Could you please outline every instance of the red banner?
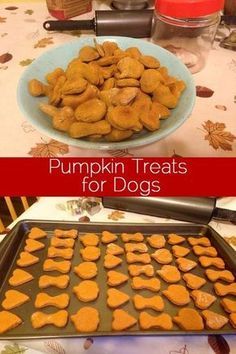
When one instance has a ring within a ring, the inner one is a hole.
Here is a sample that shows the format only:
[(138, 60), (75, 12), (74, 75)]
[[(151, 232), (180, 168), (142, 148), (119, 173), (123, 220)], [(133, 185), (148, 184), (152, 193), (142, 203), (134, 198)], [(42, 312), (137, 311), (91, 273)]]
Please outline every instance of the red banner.
[(191, 196), (236, 196), (236, 158), (134, 158), (53, 158), (0, 158), (1, 175), (0, 194), (11, 196), (67, 196), (71, 195), (78, 196)]

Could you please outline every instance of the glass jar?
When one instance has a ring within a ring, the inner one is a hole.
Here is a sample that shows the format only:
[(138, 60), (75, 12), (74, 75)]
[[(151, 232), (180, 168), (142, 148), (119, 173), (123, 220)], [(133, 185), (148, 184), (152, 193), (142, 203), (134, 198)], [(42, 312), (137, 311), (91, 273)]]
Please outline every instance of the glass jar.
[(152, 42), (157, 44), (170, 51), (180, 58), (189, 69), (193, 73), (199, 72), (205, 65), (208, 54), (211, 48), (220, 19), (220, 11), (224, 5), (224, 0), (156, 0), (151, 38)]

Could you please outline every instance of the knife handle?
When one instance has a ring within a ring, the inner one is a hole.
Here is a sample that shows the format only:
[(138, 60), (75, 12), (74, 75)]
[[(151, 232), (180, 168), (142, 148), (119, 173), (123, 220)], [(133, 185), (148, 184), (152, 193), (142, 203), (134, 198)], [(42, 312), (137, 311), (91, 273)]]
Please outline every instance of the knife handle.
[(60, 31), (83, 30), (94, 30), (95, 28), (94, 19), (90, 20), (69, 20), (47, 21), (43, 23), (43, 27), (48, 31)]

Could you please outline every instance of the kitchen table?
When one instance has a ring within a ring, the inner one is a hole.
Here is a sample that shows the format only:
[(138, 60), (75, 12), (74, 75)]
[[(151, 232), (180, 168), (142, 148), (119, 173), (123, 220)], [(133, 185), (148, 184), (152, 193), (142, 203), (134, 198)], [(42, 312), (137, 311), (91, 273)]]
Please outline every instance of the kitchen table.
[[(13, 157), (32, 157), (52, 156), (63, 157), (78, 156), (82, 157), (113, 156), (136, 156), (155, 157), (159, 156), (170, 157), (174, 155), (184, 156), (227, 157), (236, 157), (236, 92), (235, 88), (236, 76), (236, 52), (221, 48), (216, 40), (209, 56), (206, 67), (200, 72), (194, 75), (198, 93), (194, 109), (189, 119), (171, 135), (160, 141), (149, 145), (131, 149), (103, 151), (77, 148), (56, 142), (48, 136), (43, 135), (28, 122), (17, 106), (16, 95), (16, 89), (19, 78), (27, 66), (47, 50), (86, 35), (79, 32), (47, 32), (42, 25), (45, 20), (53, 19), (48, 12), (45, 0), (2, 0), (0, 4), (0, 104), (0, 156)], [(93, 11), (73, 19), (87, 19), (92, 18), (94, 9), (101, 10), (110, 9), (110, 1), (93, 1)], [(222, 38), (228, 34), (228, 30), (219, 28), (216, 39)]]
[[(137, 337), (105, 337), (68, 339), (52, 339), (20, 341), (0, 341), (0, 354), (15, 353), (20, 353), (35, 354), (40, 353), (57, 354), (80, 354), (84, 353), (97, 354), (140, 354), (144, 353), (153, 354), (223, 354), (236, 354), (236, 335), (198, 336), (157, 336), (147, 337), (143, 336)], [(66, 208), (68, 200), (78, 200), (78, 197), (42, 197), (9, 226), (11, 229), (19, 220), (30, 219), (76, 221), (83, 216), (88, 216), (91, 222), (113, 222), (111, 218), (115, 211), (118, 219), (116, 222), (146, 223), (177, 222), (174, 220), (166, 219), (145, 215), (126, 212), (118, 213), (114, 210), (101, 207), (101, 210), (92, 216), (85, 212), (83, 215), (74, 215)], [(236, 225), (224, 222), (211, 221), (210, 224), (222, 237), (236, 237)], [(222, 198), (217, 201), (217, 206), (236, 210), (236, 198)]]

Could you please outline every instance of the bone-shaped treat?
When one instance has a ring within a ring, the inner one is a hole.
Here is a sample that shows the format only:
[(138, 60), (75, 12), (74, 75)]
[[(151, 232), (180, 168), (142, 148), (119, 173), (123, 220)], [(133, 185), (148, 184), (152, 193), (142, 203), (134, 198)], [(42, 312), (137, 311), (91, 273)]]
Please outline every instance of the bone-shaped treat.
[(143, 243), (127, 243), (126, 242), (125, 247), (126, 252), (133, 252), (146, 253), (148, 250), (147, 245)]
[(217, 255), (217, 250), (213, 247), (203, 247), (199, 245), (195, 245), (194, 247), (193, 245), (193, 253), (194, 251), (195, 255), (200, 256), (205, 256), (216, 257)]
[(17, 261), (17, 265), (21, 267), (29, 267), (27, 266), (32, 265), (38, 262), (39, 262), (39, 258), (33, 255), (28, 252), (21, 252), (20, 255), (20, 257)]
[(46, 271), (58, 271), (62, 273), (67, 273), (70, 271), (71, 263), (70, 261), (55, 261), (51, 259), (46, 259), (43, 264), (43, 270)]
[(218, 257), (214, 257), (200, 256), (199, 259), (200, 264), (204, 267), (214, 266), (219, 269), (225, 269), (225, 264), (222, 258)]
[(164, 309), (164, 302), (162, 297), (158, 295), (157, 295), (150, 297), (144, 297), (138, 294), (137, 294), (133, 297), (134, 307), (138, 310), (142, 310), (147, 308), (148, 309), (152, 309), (156, 311), (163, 311)]
[(62, 249), (53, 247), (49, 247), (48, 250), (48, 257), (50, 258), (54, 258), (59, 257), (70, 260), (73, 256), (74, 250), (70, 248), (66, 248)]
[(218, 282), (217, 281), (214, 285), (214, 289), (217, 295), (222, 296), (229, 295), (231, 294), (236, 296), (236, 283), (232, 283), (228, 285), (225, 285)]
[(64, 289), (67, 288), (70, 279), (68, 275), (54, 276), (42, 275), (44, 276), (40, 276), (39, 281), (39, 288), (41, 289), (46, 288), (52, 286), (54, 286), (60, 289)]
[(144, 311), (140, 313), (139, 320), (140, 328), (146, 330), (153, 328), (156, 328), (166, 330), (171, 330), (173, 326), (172, 320), (170, 315), (165, 313), (163, 313), (157, 316), (153, 316)]
[(146, 275), (147, 276), (152, 277), (154, 274), (154, 269), (152, 265), (150, 264), (142, 265), (138, 265), (132, 264), (128, 266), (128, 269), (129, 273), (132, 277), (141, 275), (142, 274)]
[(138, 232), (133, 234), (129, 233), (122, 233), (121, 236), (123, 242), (131, 242), (129, 241), (142, 242), (144, 239), (144, 237), (142, 233)]
[(56, 307), (60, 309), (63, 309), (67, 307), (69, 303), (69, 295), (66, 293), (54, 296), (51, 296), (46, 293), (41, 292), (43, 293), (38, 293), (35, 300), (35, 307), (38, 308), (43, 308), (48, 306), (52, 306)]
[(190, 245), (194, 246), (196, 245), (200, 245), (208, 247), (212, 246), (211, 245), (210, 240), (206, 237), (194, 238), (196, 237), (190, 237), (189, 236), (188, 241), (190, 244)]
[(132, 288), (137, 290), (142, 289), (147, 289), (156, 292), (160, 290), (160, 280), (156, 278), (144, 279), (140, 277), (133, 277), (131, 284), (131, 286)]
[(214, 282), (221, 279), (225, 281), (230, 283), (234, 281), (235, 279), (234, 275), (228, 270), (216, 271), (212, 269), (207, 269), (205, 272), (207, 276), (210, 281)]
[(60, 310), (56, 312), (51, 314), (47, 314), (39, 311), (36, 312), (31, 315), (31, 321), (33, 328), (37, 329), (45, 326), (46, 325), (51, 325), (51, 324), (57, 327), (62, 328), (66, 326), (68, 319), (68, 312), (65, 310)]
[(128, 263), (141, 263), (146, 264), (151, 263), (151, 259), (149, 254), (147, 253), (137, 254), (130, 252), (129, 251), (126, 255), (127, 264)]
[(74, 229), (68, 230), (55, 229), (54, 231), (54, 235), (55, 237), (64, 238), (69, 238), (76, 239), (78, 235), (78, 231)]
[(54, 247), (72, 248), (74, 247), (75, 240), (71, 238), (67, 238), (63, 239), (56, 237), (52, 237), (51, 240), (51, 246)]

